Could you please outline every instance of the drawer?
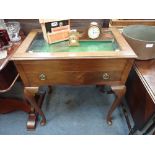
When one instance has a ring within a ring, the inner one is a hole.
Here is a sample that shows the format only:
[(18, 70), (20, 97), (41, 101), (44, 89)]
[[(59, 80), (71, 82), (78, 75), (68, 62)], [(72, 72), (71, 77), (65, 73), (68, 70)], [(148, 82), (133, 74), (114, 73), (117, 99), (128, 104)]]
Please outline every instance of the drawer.
[(106, 71), (108, 72), (52, 72), (54, 73), (48, 72), (37, 72), (30, 74), (26, 74), (26, 75), (31, 86), (43, 85), (54, 84), (52, 85), (61, 84), (73, 85), (84, 84), (100, 84), (105, 83), (108, 81), (119, 81), (121, 78), (121, 72), (112, 72)]
[(57, 60), (25, 61), (18, 61), (17, 60), (16, 65), (19, 71), (21, 77), (25, 85), (28, 86), (50, 85), (65, 84), (70, 85), (101, 84), (107, 84), (110, 82), (120, 82), (124, 73), (126, 74), (124, 70), (128, 62), (126, 59), (78, 59), (72, 60), (74, 59), (69, 59), (67, 60)]

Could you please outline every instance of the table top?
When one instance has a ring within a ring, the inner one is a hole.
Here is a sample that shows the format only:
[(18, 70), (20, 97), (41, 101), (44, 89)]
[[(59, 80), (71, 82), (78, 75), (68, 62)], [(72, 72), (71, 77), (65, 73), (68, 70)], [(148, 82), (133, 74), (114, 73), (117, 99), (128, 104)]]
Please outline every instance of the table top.
[(80, 46), (78, 47), (69, 47), (68, 45), (68, 41), (58, 42), (60, 43), (55, 43), (50, 45), (45, 42), (42, 36), (41, 30), (32, 30), (26, 38), (18, 49), (17, 51), (12, 58), (12, 60), (31, 60), (58, 59), (63, 59), (86, 58), (136, 58), (136, 54), (134, 52), (117, 29), (111, 28), (113, 29), (109, 29), (114, 37), (113, 39), (109, 40), (103, 39), (103, 37), (102, 36), (100, 40), (92, 40), (84, 39), (82, 36), (80, 39)]
[(153, 60), (144, 60), (146, 61), (137, 60), (136, 59), (135, 64), (134, 66), (135, 70), (143, 83), (144, 86), (150, 95), (150, 96), (154, 102), (155, 104), (155, 59), (151, 59)]

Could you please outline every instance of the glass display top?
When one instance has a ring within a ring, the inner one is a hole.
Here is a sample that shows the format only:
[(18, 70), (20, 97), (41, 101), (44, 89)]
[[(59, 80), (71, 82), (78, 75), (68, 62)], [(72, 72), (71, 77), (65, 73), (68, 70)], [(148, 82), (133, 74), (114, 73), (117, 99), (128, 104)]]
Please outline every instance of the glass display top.
[(83, 41), (79, 41), (80, 45), (75, 47), (68, 46), (68, 41), (62, 41), (57, 43), (49, 44), (44, 40), (42, 33), (38, 33), (34, 40), (32, 42), (27, 51), (28, 52), (34, 52), (32, 53), (39, 52), (92, 52), (107, 51), (111, 52), (115, 51), (119, 51), (119, 47), (117, 43), (114, 39), (101, 41), (95, 41), (91, 40)]

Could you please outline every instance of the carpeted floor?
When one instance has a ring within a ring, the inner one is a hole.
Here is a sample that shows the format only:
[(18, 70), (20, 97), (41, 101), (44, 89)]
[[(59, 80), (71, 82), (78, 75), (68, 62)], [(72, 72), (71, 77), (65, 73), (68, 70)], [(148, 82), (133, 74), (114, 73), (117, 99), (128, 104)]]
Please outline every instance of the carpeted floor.
[[(46, 97), (46, 99), (43, 105), (43, 110), (46, 116), (47, 120), (47, 125), (41, 127), (39, 123), (35, 131), (27, 131), (26, 128), (27, 114), (23, 112), (18, 111), (3, 115), (0, 115), (0, 135), (9, 135), (11, 134), (16, 135), (47, 135), (121, 135), (128, 134), (128, 129), (121, 108), (117, 108), (113, 115), (113, 122), (112, 126), (108, 126), (106, 122), (106, 115), (109, 108), (114, 99), (114, 95), (109, 95), (101, 93), (97, 87), (93, 86), (79, 87), (61, 86), (53, 87), (53, 91), (52, 95)], [(11, 96), (22, 97), (21, 87), (20, 83), (16, 83), (15, 87), (8, 93), (2, 96)], [(44, 86), (42, 89), (46, 89)]]

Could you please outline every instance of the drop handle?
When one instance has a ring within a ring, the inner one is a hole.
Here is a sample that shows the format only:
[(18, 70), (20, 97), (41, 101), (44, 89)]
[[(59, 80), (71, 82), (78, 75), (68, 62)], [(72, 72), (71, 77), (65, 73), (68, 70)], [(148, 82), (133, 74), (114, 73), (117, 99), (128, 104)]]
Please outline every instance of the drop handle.
[(106, 80), (110, 79), (110, 75), (108, 73), (104, 73), (102, 77), (103, 77), (104, 80)]
[(42, 73), (39, 75), (39, 79), (43, 81), (44, 80), (46, 80), (46, 75)]

